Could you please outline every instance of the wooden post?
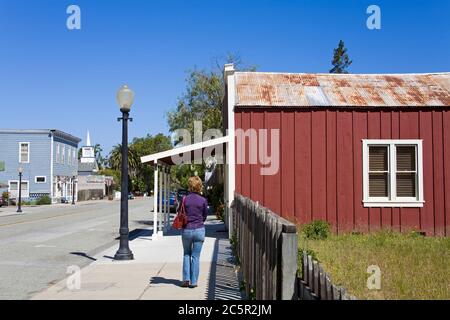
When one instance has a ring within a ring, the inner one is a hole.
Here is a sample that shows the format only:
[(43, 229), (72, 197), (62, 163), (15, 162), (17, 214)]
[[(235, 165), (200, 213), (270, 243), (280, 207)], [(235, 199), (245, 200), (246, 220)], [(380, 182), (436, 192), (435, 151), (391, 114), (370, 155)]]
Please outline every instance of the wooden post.
[(293, 300), (296, 295), (296, 290), (297, 266), (298, 242), (296, 233), (282, 233), (281, 238), (282, 249), (281, 256), (281, 273), (282, 277), (281, 286), (281, 300)]
[(326, 288), (327, 296), (327, 300), (333, 300), (333, 293), (331, 280), (329, 275), (327, 274), (325, 274)]
[(308, 269), (308, 285), (313, 293), (314, 289), (313, 272), (313, 265), (312, 258), (309, 254), (307, 258), (308, 265), (307, 263)]
[(321, 265), (319, 265), (319, 279), (320, 295), (320, 299), (323, 300), (327, 300), (327, 296), (326, 283), (325, 273)]

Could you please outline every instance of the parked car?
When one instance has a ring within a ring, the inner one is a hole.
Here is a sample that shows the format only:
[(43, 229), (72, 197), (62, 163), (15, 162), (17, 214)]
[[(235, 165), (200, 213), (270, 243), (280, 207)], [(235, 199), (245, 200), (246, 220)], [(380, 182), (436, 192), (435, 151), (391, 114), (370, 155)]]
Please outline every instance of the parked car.
[(183, 197), (187, 195), (189, 193), (188, 190), (184, 189), (178, 189), (177, 194), (177, 198), (179, 203), (181, 203)]
[[(174, 192), (170, 192), (169, 201), (169, 208), (170, 212), (176, 212), (178, 203), (177, 198), (177, 194)], [(162, 203), (164, 204), (168, 202), (165, 199), (164, 193), (162, 196)], [(159, 197), (160, 194), (158, 192), (158, 197), (157, 199), (158, 207), (160, 202)]]

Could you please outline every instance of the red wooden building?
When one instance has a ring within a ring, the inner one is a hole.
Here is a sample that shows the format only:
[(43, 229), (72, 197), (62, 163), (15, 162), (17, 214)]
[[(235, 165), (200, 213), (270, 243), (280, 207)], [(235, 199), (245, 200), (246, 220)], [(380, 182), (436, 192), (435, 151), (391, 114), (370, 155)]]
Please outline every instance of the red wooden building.
[[(233, 199), (233, 190), (258, 202), (284, 217), (301, 224), (320, 219), (329, 221), (337, 232), (357, 231), (368, 232), (384, 228), (405, 231), (413, 229), (423, 231), (428, 235), (450, 236), (450, 73), (428, 74), (374, 75), (289, 74), (283, 73), (235, 72), (230, 64), (225, 67), (226, 91), (224, 102), (225, 127), (230, 133), (240, 131), (244, 139), (232, 139), (227, 145), (227, 153), (230, 157), (231, 165), (226, 173), (228, 201)], [(271, 174), (261, 174), (261, 167), (267, 167), (267, 157), (279, 149), (279, 167)], [(262, 150), (260, 129), (269, 129), (267, 150)], [(269, 134), (275, 128), (279, 136)], [(253, 157), (256, 147), (259, 156)]]

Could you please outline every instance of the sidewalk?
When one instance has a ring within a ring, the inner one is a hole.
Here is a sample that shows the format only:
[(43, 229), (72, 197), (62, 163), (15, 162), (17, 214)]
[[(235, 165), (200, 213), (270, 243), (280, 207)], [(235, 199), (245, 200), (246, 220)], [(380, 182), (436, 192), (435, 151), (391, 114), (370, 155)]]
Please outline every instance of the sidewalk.
[(134, 255), (134, 261), (119, 262), (112, 259), (117, 249), (116, 245), (92, 258), (94, 262), (81, 270), (81, 288), (77, 290), (68, 290), (66, 278), (55, 285), (34, 296), (32, 300), (113, 300), (194, 300), (217, 299), (241, 299), (238, 280), (234, 269), (230, 246), (227, 233), (223, 232), (224, 224), (215, 220), (209, 220), (206, 225), (206, 237), (200, 260), (200, 275), (198, 287), (194, 289), (180, 287), (181, 282), (182, 254), (181, 236), (178, 231), (172, 231), (161, 240), (152, 241), (150, 229), (141, 230), (137, 236), (130, 242), (130, 247)]

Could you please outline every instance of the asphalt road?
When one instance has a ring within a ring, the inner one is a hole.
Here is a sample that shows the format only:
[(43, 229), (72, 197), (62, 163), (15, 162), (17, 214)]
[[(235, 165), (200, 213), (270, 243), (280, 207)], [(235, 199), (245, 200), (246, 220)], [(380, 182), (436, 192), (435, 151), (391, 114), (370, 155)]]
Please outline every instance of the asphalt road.
[[(60, 205), (30, 208), (24, 208), (24, 215), (13, 215), (15, 208), (0, 208), (0, 299), (28, 299), (35, 293), (40, 291), (66, 277), (68, 266), (77, 266), (81, 268), (93, 261), (92, 256), (118, 243), (117, 239), (120, 220), (120, 201), (98, 201), (82, 203), (75, 205)], [(130, 231), (148, 228), (152, 223), (152, 198), (129, 200), (129, 225)]]

